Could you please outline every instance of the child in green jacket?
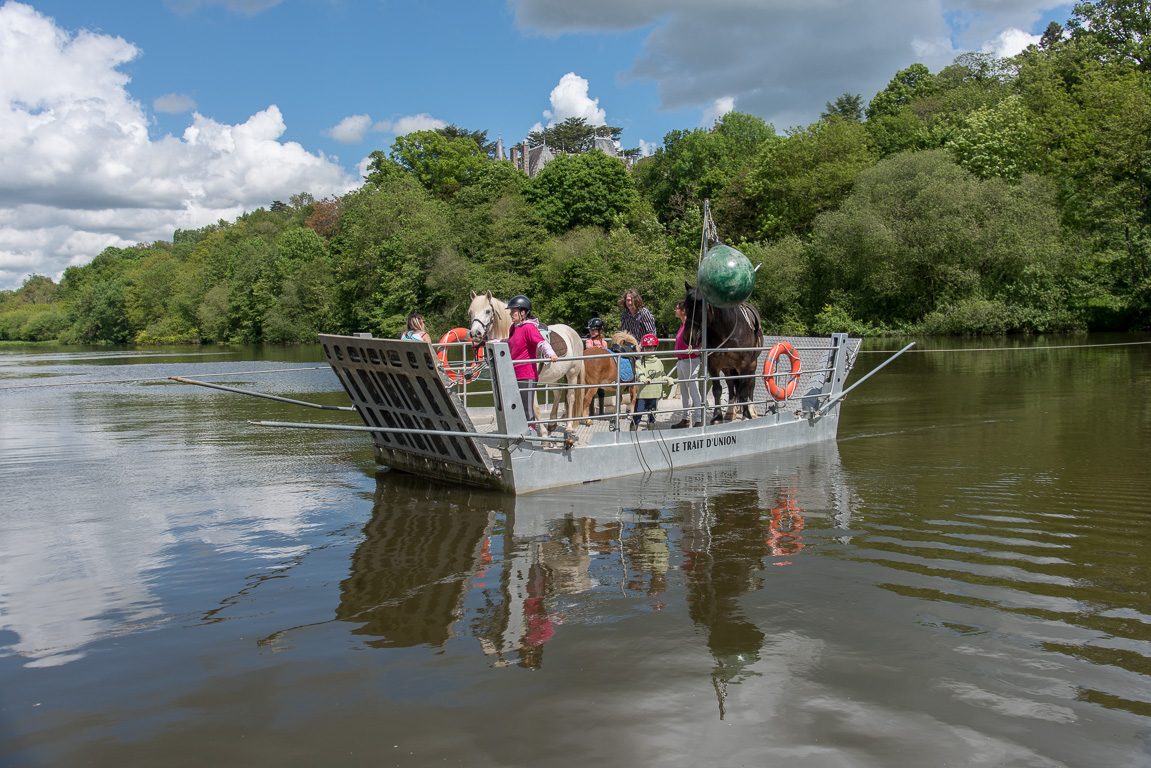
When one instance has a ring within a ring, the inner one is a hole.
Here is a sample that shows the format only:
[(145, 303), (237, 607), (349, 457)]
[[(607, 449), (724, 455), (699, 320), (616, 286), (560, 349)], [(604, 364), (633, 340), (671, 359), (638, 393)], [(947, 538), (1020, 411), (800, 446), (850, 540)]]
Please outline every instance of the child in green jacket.
[(666, 376), (663, 362), (650, 353), (655, 352), (658, 346), (658, 338), (653, 334), (646, 334), (641, 341), (641, 350), (647, 354), (641, 356), (636, 366), (636, 380), (639, 386), (633, 410), (633, 428), (638, 428), (643, 413), (647, 411), (649, 425), (655, 423), (655, 412), (663, 391), (663, 385), (672, 383), (670, 378)]

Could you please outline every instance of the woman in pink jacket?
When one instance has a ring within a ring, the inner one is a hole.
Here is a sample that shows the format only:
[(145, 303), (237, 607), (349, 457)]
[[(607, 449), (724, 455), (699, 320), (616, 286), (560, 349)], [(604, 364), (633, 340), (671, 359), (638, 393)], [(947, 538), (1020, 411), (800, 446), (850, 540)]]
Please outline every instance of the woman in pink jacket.
[(513, 325), (508, 341), (509, 347), (526, 417), (530, 423), (535, 420), (535, 389), (539, 375), (538, 364), (526, 362), (513, 362), (519, 360), (525, 361), (546, 357), (555, 363), (558, 358), (551, 346), (542, 336), (534, 323), (530, 322), (532, 306), (530, 299), (522, 295), (516, 295), (507, 304)]

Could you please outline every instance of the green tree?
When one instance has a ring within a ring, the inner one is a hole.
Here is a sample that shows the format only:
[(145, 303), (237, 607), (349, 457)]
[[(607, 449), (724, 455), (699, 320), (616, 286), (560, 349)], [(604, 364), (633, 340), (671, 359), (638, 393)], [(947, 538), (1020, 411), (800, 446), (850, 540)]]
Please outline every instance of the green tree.
[(431, 311), (446, 299), (430, 294), (426, 279), (433, 263), (451, 248), (448, 210), (445, 203), (433, 199), (424, 188), (408, 177), (390, 181), (379, 188), (368, 186), (346, 197), (341, 215), (340, 232), (331, 243), (336, 285), (333, 311), (337, 327), (346, 332), (368, 331), (392, 337), (400, 331), (411, 311)]
[(917, 63), (898, 72), (888, 85), (873, 98), (867, 107), (866, 114), (869, 120), (885, 115), (894, 115), (903, 107), (909, 105), (914, 99), (926, 97), (936, 90), (935, 77), (925, 65)]
[(1076, 256), (1062, 240), (1053, 186), (1039, 177), (1027, 176), (1013, 186), (998, 178), (980, 180), (955, 164), (946, 151), (897, 154), (859, 175), (855, 189), (840, 209), (818, 219), (810, 249), (811, 271), (807, 283), (816, 289), (810, 305), (816, 308), (837, 305), (853, 319), (909, 329), (930, 316), (937, 326), (961, 331), (957, 323), (945, 324), (945, 318), (974, 320), (992, 314), (978, 330), (1046, 331), (1073, 328), (1082, 323), (1076, 296)]
[(824, 111), (821, 115), (821, 119), (838, 118), (854, 122), (861, 122), (864, 116), (864, 109), (862, 105), (862, 98), (860, 94), (844, 93), (833, 102), (826, 102)]
[(674, 302), (682, 297), (685, 272), (675, 268), (666, 249), (647, 244), (624, 228), (607, 232), (594, 228), (576, 229), (549, 241), (539, 270), (538, 295), (542, 316), (581, 328), (593, 316), (603, 317), (610, 328), (618, 327), (618, 298), (627, 288), (638, 288), (661, 329), (670, 331), (674, 322)]
[(529, 140), (535, 144), (544, 144), (557, 153), (576, 154), (589, 152), (595, 147), (595, 139), (599, 136), (618, 140), (623, 128), (604, 125), (597, 126), (589, 125), (584, 117), (570, 117), (560, 123), (529, 134)]
[(733, 212), (741, 206), (747, 168), (764, 146), (780, 140), (772, 126), (758, 117), (738, 112), (729, 112), (718, 120), (712, 130), (697, 129), (690, 131), (675, 130), (665, 135), (663, 144), (652, 156), (637, 163), (633, 172), (638, 189), (649, 202), (662, 222), (667, 223), (684, 217), (691, 210), (699, 211), (705, 198), (716, 201), (718, 210), (726, 207)]
[(967, 116), (964, 126), (954, 133), (947, 146), (959, 164), (977, 176), (982, 177), (996, 176), (1017, 182), (1024, 173), (1038, 171), (1040, 163), (1035, 155), (1036, 147), (1030, 124), (1030, 115), (1020, 97), (1014, 96), (1000, 102), (995, 106), (978, 110)]
[(1051, 50), (1030, 52), (1020, 75), (1022, 98), (1029, 111), (1036, 152), (1045, 173), (1059, 179), (1062, 191), (1061, 204), (1065, 226), (1089, 239), (1097, 258), (1094, 274), (1106, 294), (1138, 316), (1151, 317), (1151, 309), (1139, 297), (1147, 293), (1141, 286), (1151, 278), (1148, 254), (1151, 245), (1151, 75), (1124, 61), (1116, 61), (1102, 53), (1096, 39), (1080, 36)]
[(366, 181), (377, 186), (382, 186), (389, 180), (406, 173), (411, 174), (422, 186), (439, 199), (449, 199), (468, 183), (473, 175), (487, 162), (487, 157), (471, 137), (450, 138), (435, 131), (417, 131), (396, 138), (387, 157), (378, 151), (371, 153)]
[(481, 153), (489, 159), (495, 159), (496, 143), (487, 140), (487, 130), (480, 130), (470, 131), (455, 124), (451, 124), (442, 128), (435, 129), (437, 133), (450, 140), (461, 138), (469, 138), (475, 143)]
[(755, 161), (747, 180), (748, 193), (759, 211), (758, 233), (760, 237), (773, 238), (809, 232), (816, 217), (822, 212), (834, 210), (851, 190), (857, 176), (876, 161), (870, 138), (863, 125), (842, 120), (831, 120), (792, 130), (785, 140), (766, 144)]
[(630, 175), (621, 161), (607, 156), (601, 152), (591, 152), (580, 155), (560, 156), (549, 163), (527, 186), (525, 196), (537, 211), (545, 227), (553, 233), (561, 233), (577, 227), (590, 226), (608, 227), (616, 216), (627, 213), (638, 204), (639, 199)]
[(1119, 63), (1126, 62), (1145, 72), (1151, 71), (1151, 14), (1147, 0), (1096, 0), (1096, 2), (1079, 2), (1074, 7), (1074, 14), (1067, 24), (1074, 40), (1089, 40), (1101, 46), (1107, 52), (1106, 61)]

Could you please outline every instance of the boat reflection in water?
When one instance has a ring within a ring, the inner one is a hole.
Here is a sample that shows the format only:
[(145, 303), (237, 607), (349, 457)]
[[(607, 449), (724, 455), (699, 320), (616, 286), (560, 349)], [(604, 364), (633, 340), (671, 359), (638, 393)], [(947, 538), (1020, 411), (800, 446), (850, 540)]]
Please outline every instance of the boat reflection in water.
[(601, 624), (635, 616), (637, 612), (679, 610), (705, 639), (713, 660), (712, 678), (723, 708), (726, 686), (740, 681), (759, 658), (766, 633), (741, 611), (740, 596), (761, 589), (765, 570), (793, 565), (805, 550), (804, 536), (815, 527), (831, 537), (846, 537), (851, 506), (835, 443), (823, 443), (725, 464), (586, 485), (576, 489), (521, 496), (429, 485), (414, 477), (397, 473), (380, 474), (373, 514), (352, 560), (352, 573), (342, 584), (338, 618), (359, 625), (354, 631), (374, 647), (441, 646), (456, 637), (473, 637), (492, 666), (541, 667), (546, 645), (572, 624)]

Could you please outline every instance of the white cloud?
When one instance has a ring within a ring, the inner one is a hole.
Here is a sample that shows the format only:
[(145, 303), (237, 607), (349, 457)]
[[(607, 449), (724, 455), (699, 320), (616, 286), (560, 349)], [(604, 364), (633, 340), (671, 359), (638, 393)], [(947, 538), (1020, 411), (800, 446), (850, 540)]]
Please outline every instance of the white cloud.
[(192, 111), (197, 107), (196, 102), (189, 96), (185, 94), (177, 94), (173, 93), (163, 95), (154, 100), (153, 105), (153, 109), (158, 112), (173, 114), (178, 114)]
[(983, 44), (981, 51), (985, 53), (989, 53), (1002, 58), (1007, 58), (1015, 56), (1031, 45), (1038, 45), (1042, 38), (1042, 35), (1033, 35), (1017, 29), (1009, 29), (1003, 31), (995, 38)]
[(845, 93), (860, 93), (866, 101), (888, 83), (895, 73), (918, 61), (937, 72), (964, 51), (980, 49), (987, 40), (1001, 40), (998, 49), (1006, 55), (1019, 40), (1004, 30), (1027, 30), (1039, 23), (1044, 13), (1073, 4), (1056, 0), (950, 0), (945, 4), (915, 0), (873, 0), (864, 4), (847, 0), (711, 0), (707, 4), (685, 0), (585, 0), (579, 3), (558, 3), (553, 0), (509, 0), (518, 26), (525, 31), (551, 36), (648, 29), (643, 50), (624, 77), (655, 82), (662, 109), (713, 111), (718, 98), (731, 97), (741, 110), (766, 118), (780, 129), (815, 121), (826, 103)]
[(700, 125), (705, 128), (711, 128), (719, 118), (735, 109), (735, 99), (730, 96), (725, 96), (716, 99), (711, 106), (704, 109)]
[(165, 7), (180, 15), (187, 16), (197, 12), (201, 7), (210, 6), (222, 6), (230, 11), (241, 15), (252, 16), (280, 4), (283, 0), (164, 0)]
[(372, 118), (367, 114), (348, 116), (334, 127), (322, 132), (337, 141), (346, 144), (353, 144), (361, 142), (368, 131), (372, 129)]
[(140, 55), (139, 49), (119, 38), (91, 32), (70, 34), (26, 4), (8, 2), (0, 8), (0, 288), (17, 286), (30, 271), (57, 277), (66, 266), (87, 261), (104, 247), (171, 238), (175, 229), (198, 228), (306, 190), (318, 198), (352, 189), (360, 183), (324, 153), (310, 153), (297, 143), (279, 141), (287, 127), (275, 104), (237, 125), (222, 124), (196, 113), (182, 137), (148, 138), (149, 115), (127, 92), (128, 77), (116, 68)]
[(549, 97), (552, 109), (543, 111), (543, 116), (549, 119), (548, 126), (553, 126), (570, 118), (584, 118), (589, 125), (606, 125), (606, 112), (599, 107), (599, 100), (590, 98), (589, 93), (589, 81), (570, 71), (562, 77), (557, 85), (551, 92)]
[(372, 130), (385, 133), (389, 133), (399, 136), (422, 130), (434, 130), (446, 127), (447, 123), (426, 113), (400, 117), (390, 121), (382, 121), (373, 126)]

